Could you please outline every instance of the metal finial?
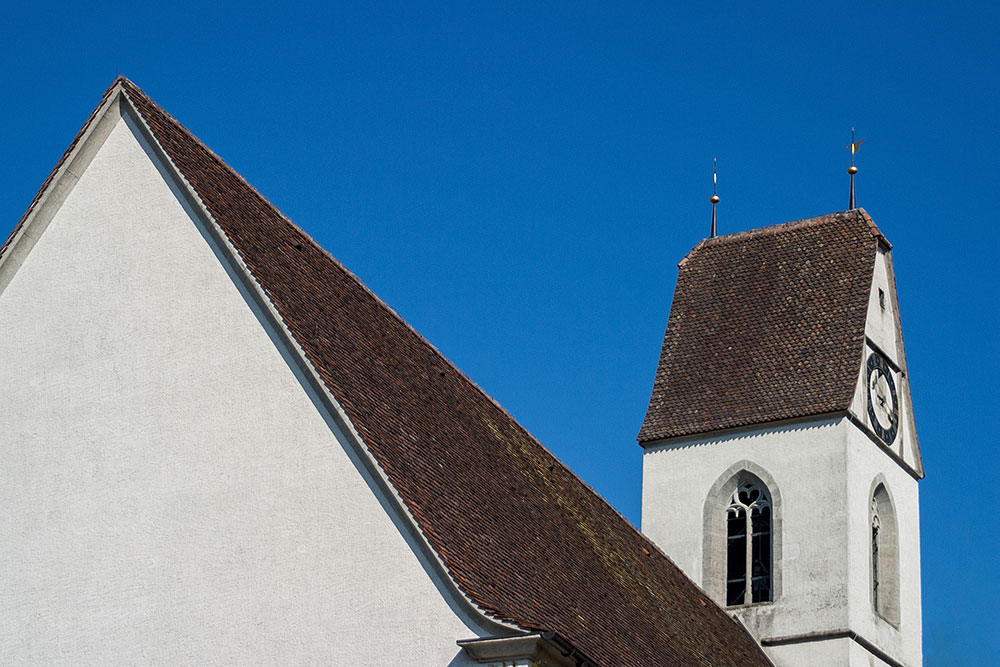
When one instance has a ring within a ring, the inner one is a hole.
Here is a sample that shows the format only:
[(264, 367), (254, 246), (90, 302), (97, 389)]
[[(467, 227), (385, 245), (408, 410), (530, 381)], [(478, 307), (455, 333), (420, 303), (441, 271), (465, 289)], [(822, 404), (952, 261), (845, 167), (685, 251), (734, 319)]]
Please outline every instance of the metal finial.
[(854, 165), (854, 156), (865, 139), (855, 141), (855, 131), (852, 126), (851, 137), (851, 144), (847, 147), (851, 152), (851, 164), (847, 171), (850, 175), (850, 194), (849, 209), (852, 210), (856, 208), (855, 183), (855, 176), (858, 172), (858, 168)]
[(717, 193), (717, 158), (713, 158), (713, 194), (710, 200), (712, 204), (712, 215), (711, 238), (715, 238), (717, 235), (717, 204), (719, 203), (720, 199)]

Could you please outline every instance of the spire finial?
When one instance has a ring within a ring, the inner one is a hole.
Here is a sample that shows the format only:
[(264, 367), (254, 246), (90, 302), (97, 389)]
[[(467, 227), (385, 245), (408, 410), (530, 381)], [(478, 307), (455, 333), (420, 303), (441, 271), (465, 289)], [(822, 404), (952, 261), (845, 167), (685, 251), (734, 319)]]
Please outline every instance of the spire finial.
[(855, 130), (852, 126), (851, 135), (851, 144), (847, 147), (851, 152), (851, 164), (848, 170), (850, 177), (850, 193), (849, 210), (856, 209), (855, 184), (855, 176), (858, 172), (858, 168), (854, 165), (854, 159), (855, 153), (859, 150), (860, 146), (865, 139), (855, 141)]
[(718, 235), (717, 230), (717, 205), (720, 200), (719, 196), (717, 194), (717, 158), (713, 158), (713, 194), (710, 200), (712, 204), (712, 215), (711, 238), (714, 238)]

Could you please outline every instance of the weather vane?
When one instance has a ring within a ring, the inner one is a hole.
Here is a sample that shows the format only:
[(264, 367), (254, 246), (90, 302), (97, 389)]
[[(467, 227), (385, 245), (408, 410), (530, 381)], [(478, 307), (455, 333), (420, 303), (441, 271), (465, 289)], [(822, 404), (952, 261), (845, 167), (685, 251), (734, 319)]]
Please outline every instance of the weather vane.
[(710, 200), (712, 204), (712, 215), (711, 238), (717, 237), (717, 204), (719, 203), (720, 199), (717, 193), (717, 158), (713, 158), (713, 194)]
[(859, 170), (854, 163), (854, 157), (865, 139), (855, 141), (855, 131), (852, 126), (851, 135), (851, 144), (846, 147), (850, 149), (851, 153), (851, 164), (848, 170), (850, 177), (850, 201), (849, 209), (852, 210), (856, 208), (855, 185), (855, 176)]

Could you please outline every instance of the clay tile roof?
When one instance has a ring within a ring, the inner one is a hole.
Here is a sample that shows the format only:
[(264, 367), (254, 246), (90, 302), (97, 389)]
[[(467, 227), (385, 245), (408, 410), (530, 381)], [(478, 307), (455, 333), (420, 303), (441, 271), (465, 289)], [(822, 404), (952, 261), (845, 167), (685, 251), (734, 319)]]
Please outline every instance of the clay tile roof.
[(154, 135), (228, 237), (350, 420), (464, 593), (489, 614), (527, 629), (556, 632), (601, 665), (770, 665), (754, 640), (637, 530), (349, 272), (188, 131), (127, 79), (118, 80)]
[(855, 387), (863, 352), (867, 308), (878, 242), (890, 247), (864, 209), (854, 210), (703, 240), (680, 262), (678, 280), (649, 407), (638, 440), (643, 442), (848, 410)]

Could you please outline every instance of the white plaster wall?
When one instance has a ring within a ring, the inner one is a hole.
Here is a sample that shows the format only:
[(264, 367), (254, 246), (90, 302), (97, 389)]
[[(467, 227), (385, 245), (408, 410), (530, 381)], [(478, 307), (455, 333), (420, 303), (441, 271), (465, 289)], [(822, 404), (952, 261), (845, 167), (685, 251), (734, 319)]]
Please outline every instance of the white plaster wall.
[(79, 665), (468, 664), (454, 642), (480, 634), (446, 594), (358, 467), (349, 450), (287, 361), (127, 124), (121, 118), (0, 298), (0, 651), (0, 664)]
[[(894, 283), (892, 279), (891, 253), (879, 248), (872, 279), (865, 331), (868, 340), (859, 367), (858, 379), (850, 409), (859, 421), (871, 427), (871, 422), (867, 408), (867, 358), (874, 351), (871, 342), (900, 369), (906, 369), (902, 340), (897, 310), (898, 301)], [(908, 379), (904, 372), (893, 372), (893, 378), (897, 392), (899, 419), (898, 433), (890, 448), (912, 468), (919, 469), (911, 396)], [(883, 289), (885, 296), (885, 310), (880, 307), (878, 289)]]
[[(883, 248), (879, 246), (877, 254), (869, 300), (869, 306), (866, 327), (866, 335), (885, 353), (897, 364), (901, 365), (901, 351), (898, 345), (898, 332), (896, 326), (898, 316), (896, 298), (889, 276), (890, 254)], [(885, 310), (880, 307), (878, 295), (879, 289), (884, 290)]]
[[(917, 481), (857, 429), (850, 429), (848, 443), (848, 474), (849, 524), (851, 547), (849, 551), (850, 565), (850, 628), (905, 665), (922, 665), (922, 621), (920, 565), (919, 497)], [(874, 612), (871, 597), (871, 544), (870, 503), (873, 486), (877, 475), (882, 476), (894, 506), (898, 530), (900, 620), (898, 629)]]
[(644, 455), (642, 529), (687, 575), (706, 588), (703, 578), (703, 507), (712, 486), (734, 463), (747, 459), (767, 471), (773, 478), (781, 497), (782, 547), (781, 562), (775, 562), (775, 568), (781, 568), (781, 594), (774, 603), (734, 609), (757, 638), (795, 635), (844, 628), (848, 622), (847, 601), (847, 506), (844, 495), (847, 485), (846, 430), (853, 427), (844, 418), (743, 432), (720, 437), (692, 439), (671, 446), (647, 447)]
[[(858, 663), (852, 661), (855, 645), (849, 638), (837, 638), (814, 643), (799, 643), (767, 647), (766, 652), (777, 667), (862, 667), (868, 667), (868, 662)], [(873, 663), (881, 666), (881, 662)]]
[[(758, 639), (852, 630), (906, 665), (921, 665), (919, 514), (916, 481), (850, 421), (844, 418), (740, 432), (711, 438), (693, 438), (647, 448), (644, 455), (642, 529), (686, 574), (709, 591), (714, 590), (704, 579), (703, 507), (713, 485), (739, 461), (748, 461), (769, 473), (780, 495), (781, 557), (773, 566), (781, 571), (781, 590), (774, 603), (730, 608)], [(871, 603), (870, 535), (869, 510), (873, 481), (881, 473), (895, 503), (900, 539), (901, 620), (899, 630), (875, 614)], [(772, 646), (765, 649), (778, 666), (883, 664), (860, 645), (846, 638)]]

